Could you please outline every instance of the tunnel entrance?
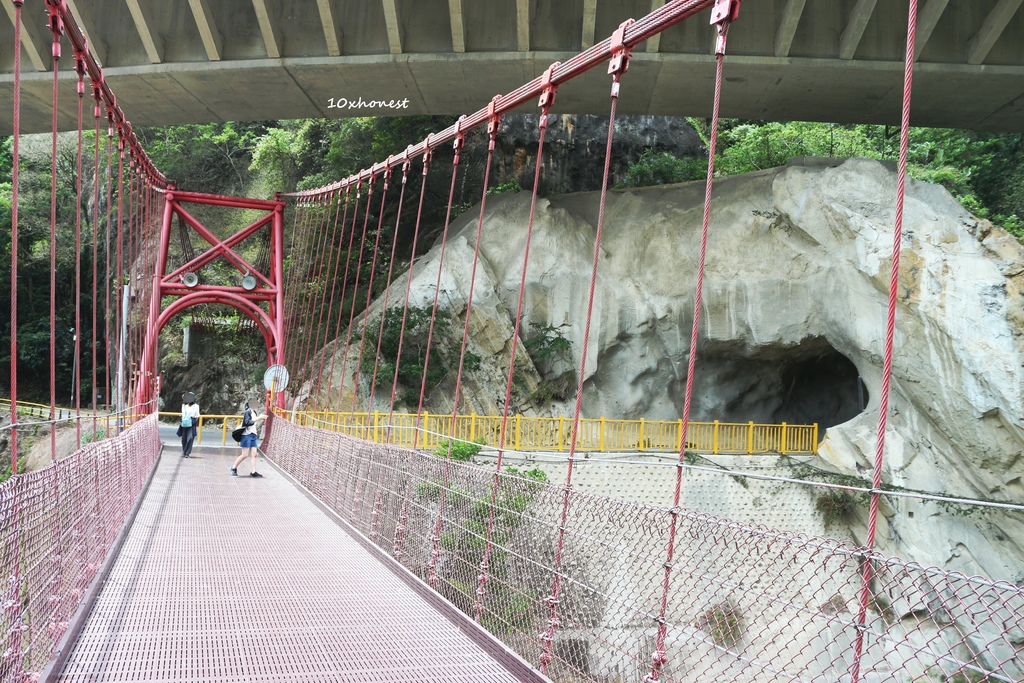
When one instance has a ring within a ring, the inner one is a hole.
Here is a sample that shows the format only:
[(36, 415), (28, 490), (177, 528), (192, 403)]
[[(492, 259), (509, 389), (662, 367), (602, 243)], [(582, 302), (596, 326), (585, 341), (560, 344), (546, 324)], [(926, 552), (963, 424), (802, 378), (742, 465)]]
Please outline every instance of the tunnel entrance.
[[(767, 345), (750, 348), (741, 343), (708, 341), (703, 344), (698, 355), (695, 382), (694, 419), (746, 422), (809, 424), (818, 422), (820, 431), (849, 420), (861, 413), (869, 398), (855, 365), (822, 337), (812, 337), (793, 345)], [(669, 390), (677, 392), (676, 402), (681, 406), (684, 387), (681, 383)]]

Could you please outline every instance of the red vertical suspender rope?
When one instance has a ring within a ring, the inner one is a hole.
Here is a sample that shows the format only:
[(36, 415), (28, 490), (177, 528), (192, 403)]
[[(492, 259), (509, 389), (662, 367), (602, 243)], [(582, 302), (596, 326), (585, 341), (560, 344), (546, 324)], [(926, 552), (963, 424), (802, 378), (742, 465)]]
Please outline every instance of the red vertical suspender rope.
[[(21, 57), (21, 13), (23, 0), (14, 0), (15, 13), (14, 28), (14, 52), (13, 135), (11, 230), (11, 276), (10, 341), (10, 424), (17, 425), (17, 365), (18, 351), (17, 342), (18, 320), (18, 241), (20, 149), (20, 79)], [(17, 427), (10, 429), (11, 463), (12, 476), (18, 474), (18, 452)]]
[(904, 78), (904, 92), (902, 106), (900, 148), (898, 167), (895, 215), (883, 366), (876, 441), (876, 447), (865, 551), (862, 557), (862, 581), (860, 592), (853, 661), (850, 676), (852, 683), (858, 683), (861, 675), (866, 616), (871, 593), (871, 583), (873, 579), (873, 561), (872, 554), (875, 544), (880, 489), (881, 485), (893, 352), (900, 263), (910, 122), (917, 15), (917, 0), (910, 0), (909, 6)]
[(317, 292), (324, 267), (324, 246), (327, 241), (327, 234), (333, 200), (332, 193), (324, 193), (319, 199), (319, 204), (316, 208), (316, 226), (310, 234), (309, 247), (309, 255), (306, 268), (305, 283), (306, 298), (302, 306), (301, 317), (305, 334), (300, 347), (299, 354), (301, 358), (299, 362), (303, 379), (312, 379), (312, 369), (308, 368), (310, 349), (313, 345), (313, 339), (320, 332), (312, 327), (312, 319), (315, 313)]
[[(294, 255), (296, 236), (299, 230), (306, 200), (302, 198), (297, 201), (293, 211), (293, 222), (289, 247), (289, 255)], [(294, 267), (286, 278), (282, 275), (280, 285), (288, 298), (285, 308), (292, 310), (295, 299), (292, 285), (295, 275)], [(282, 352), (287, 362), (291, 363), (291, 348), (293, 344), (294, 336), (291, 330), (291, 320), (288, 316), (284, 329), (285, 338), (282, 342)], [(285, 311), (281, 310), (278, 315), (285, 316)]]
[(555, 632), (560, 625), (558, 608), (561, 592), (561, 568), (572, 481), (573, 469), (578, 436), (583, 388), (590, 334), (607, 194), (617, 104), (621, 77), (628, 67), (630, 50), (622, 44), (624, 29), (634, 21), (630, 19), (619, 26), (612, 36), (612, 50), (614, 55), (609, 64), (608, 73), (612, 75), (611, 100), (606, 147), (606, 153), (595, 238), (595, 245), (578, 379), (567, 469), (554, 563), (554, 577), (551, 593), (546, 600), (549, 607), (549, 617), (546, 630), (541, 636), (542, 652), (539, 662), (541, 672), (545, 674), (553, 656), (551, 650)]
[(723, 76), (723, 65), (729, 21), (737, 17), (732, 13), (718, 24), (718, 37), (716, 49), (716, 72), (710, 135), (708, 147), (708, 167), (706, 176), (701, 238), (691, 333), (683, 412), (681, 420), (680, 443), (669, 535), (668, 539), (657, 622), (658, 630), (649, 673), (645, 678), (645, 682), (658, 681), (667, 658), (665, 650), (667, 627), (665, 617), (667, 610), (677, 531), (682, 478), (691, 406), (696, 360), (702, 296), (709, 228)]
[[(333, 339), (331, 357), (331, 366), (328, 375), (328, 384), (327, 388), (328, 406), (330, 402), (330, 396), (333, 385), (333, 373), (338, 352), (338, 340), (340, 336), (340, 327), (343, 317), (343, 311), (347, 288), (347, 284), (357, 219), (361, 197), (362, 183), (361, 179), (356, 182), (356, 195), (352, 215), (352, 220), (346, 248), (346, 262), (344, 274), (342, 278), (342, 288), (337, 319)], [(338, 405), (340, 410), (343, 402), (344, 382), (344, 374), (342, 374)]]
[[(344, 397), (345, 379), (349, 352), (352, 335), (352, 327), (354, 323), (354, 314), (359, 292), (359, 284), (369, 218), (372, 204), (375, 176), (371, 174), (368, 181), (368, 191), (358, 257), (355, 278), (353, 286), (352, 300), (344, 350), (343, 349), (340, 395), (344, 404)], [(353, 386), (353, 394), (357, 391), (358, 387)], [(356, 359), (357, 367), (360, 360)]]
[[(420, 195), (417, 212), (412, 243), (404, 304), (394, 368), (389, 408), (388, 425), (385, 437), (385, 442), (391, 443), (393, 413), (397, 393), (398, 379), (410, 296), (413, 278), (419, 232), (426, 189), (426, 185), (432, 153), (429, 136), (427, 137), (426, 150), (423, 155), (423, 164)], [(396, 555), (400, 552), (399, 550), (402, 539), (396, 535)], [(407, 513), (406, 503), (403, 501), (403, 512)], [(404, 523), (400, 523), (401, 531), (404, 535)], [(415, 431), (412, 437), (415, 441)]]
[(428, 562), (428, 583), (433, 589), (436, 585), (437, 577), (436, 567), (441, 554), (440, 541), (440, 533), (443, 520), (447, 489), (449, 485), (452, 450), (456, 433), (456, 424), (465, 357), (468, 341), (468, 332), (472, 310), (473, 293), (478, 262), (490, 172), (496, 140), (501, 117), (493, 112), (497, 97), (491, 100), (491, 117), (488, 123), (488, 151), (485, 163), (485, 170), (469, 285), (468, 290), (464, 326), (453, 398), (453, 406), (448, 436), (448, 444), (444, 467), (443, 483), (440, 490), (439, 506), (433, 534), (431, 538), (432, 546), (431, 558)]
[[(10, 439), (11, 475), (16, 478), (18, 474), (17, 394), (18, 266), (18, 241), (20, 142), (20, 79), (21, 57), (21, 13), (23, 0), (14, 0), (15, 13), (14, 17), (13, 136), (11, 230), (11, 273), (10, 360)], [(11, 633), (10, 650), (13, 655), (7, 664), (14, 670), (20, 670), (24, 659), (20, 628), (24, 622), (22, 602), (21, 560), (20, 489), (15, 483), (13, 499), (11, 505), (11, 526), (8, 538), (12, 554), (12, 573), (4, 595), (6, 604), (11, 605), (7, 622)]]
[[(311, 396), (317, 396), (319, 401), (323, 369), (326, 362), (328, 335), (333, 308), (340, 254), (339, 248), (332, 263), (330, 257), (337, 234), (337, 228), (342, 209), (342, 205), (347, 199), (347, 193), (343, 199), (340, 187), (335, 193), (334, 216), (324, 249), (327, 262), (324, 282), (325, 286), (328, 279), (332, 282), (329, 300), (324, 287), (324, 295), (319, 313), (316, 334), (313, 343), (319, 357), (319, 367), (313, 372), (315, 389), (311, 392)], [(319, 338), (323, 331), (323, 341)]]
[[(362, 318), (362, 324), (359, 347), (353, 377), (353, 392), (352, 411), (356, 413), (359, 382), (367, 327), (369, 320), (369, 311), (372, 301), (375, 276), (379, 252), (380, 240), (390, 179), (393, 171), (389, 168), (384, 171), (380, 206), (367, 289), (366, 301)], [(373, 410), (372, 401), (367, 404), (366, 410), (368, 419)]]
[(83, 120), (85, 87), (84, 83), (85, 65), (81, 55), (76, 55), (76, 64), (75, 69), (78, 75), (77, 88), (77, 102), (78, 128), (76, 162), (76, 175), (75, 272), (74, 286), (75, 296), (75, 315), (73, 337), (73, 368), (73, 399), (75, 415), (76, 449), (81, 447), (81, 403), (80, 398), (81, 352), (81, 241), (82, 199), (83, 137)]
[(302, 353), (308, 335), (306, 311), (311, 298), (311, 294), (308, 287), (310, 266), (315, 248), (313, 242), (317, 239), (316, 226), (322, 219), (324, 194), (313, 197), (313, 201), (307, 208), (306, 218), (302, 240), (302, 248), (295, 272), (295, 282), (292, 288), (303, 298), (297, 302), (293, 319), (295, 326), (302, 324), (302, 335), (295, 340), (294, 355), (300, 381), (304, 381), (306, 374)]
[(430, 356), (432, 345), (445, 254), (455, 188), (461, 153), (465, 140), (461, 127), (464, 117), (460, 117), (456, 124), (456, 136), (453, 141), (454, 155), (449, 196), (447, 205), (445, 222), (442, 234), (438, 263), (437, 279), (435, 286), (423, 367), (412, 445), (413, 450), (417, 448), (421, 429), (426, 429), (426, 425), (421, 423)]
[(517, 353), (518, 349), (530, 248), (540, 181), (544, 144), (548, 122), (549, 110), (556, 96), (557, 86), (551, 84), (551, 75), (557, 62), (545, 72), (546, 87), (539, 102), (542, 109), (539, 125), (540, 131), (530, 209), (525, 239), (523, 263), (512, 338), (512, 345), (502, 417), (500, 427), (497, 454), (491, 488), (491, 500), (485, 538), (485, 549), (479, 568), (477, 596), (474, 611), (474, 618), (477, 623), (481, 622), (488, 579), (489, 560), (491, 555), (494, 521), (497, 508), (498, 491), (507, 433), (507, 428)]
[(97, 352), (98, 294), (98, 241), (100, 198), (100, 133), (101, 103), (99, 89), (94, 86), (93, 90), (94, 102), (94, 185), (92, 231), (92, 297), (91, 348), (92, 356), (91, 399), (93, 438), (95, 443), (97, 434), (97, 389), (98, 373), (97, 364), (98, 356)]
[(53, 36), (52, 51), (53, 77), (52, 102), (51, 187), (50, 254), (50, 339), (49, 351), (50, 411), (51, 462), (56, 462), (57, 457), (56, 444), (56, 434), (57, 424), (55, 360), (56, 354), (56, 183), (57, 148), (58, 65), (61, 54), (60, 37), (63, 31), (62, 23), (56, 8), (48, 3), (50, 14), (50, 25)]
[[(111, 279), (113, 275), (111, 259), (111, 229), (112, 209), (111, 205), (113, 174), (113, 144), (112, 129), (108, 125), (106, 159), (107, 163), (105, 240), (104, 257), (104, 292), (105, 296), (104, 317), (104, 411), (109, 413), (111, 389), (110, 368), (114, 366), (114, 356), (111, 349), (116, 350), (116, 335), (111, 328), (111, 324), (114, 320), (111, 305)], [(112, 434), (108, 425), (107, 434)]]
[(293, 265), (285, 291), (290, 293), (291, 303), (289, 307), (289, 333), (287, 355), (292, 365), (296, 365), (296, 377), (302, 372), (298, 367), (296, 350), (301, 341), (301, 335), (296, 334), (299, 330), (292, 330), (298, 323), (298, 314), (301, 292), (298, 284), (300, 280), (299, 274), (304, 259), (307, 246), (306, 236), (308, 232), (311, 216), (310, 208), (316, 200), (315, 196), (296, 207), (296, 220), (297, 226), (293, 226), (293, 243), (291, 254)]
[[(397, 244), (404, 200), (404, 196), (407, 185), (409, 171), (412, 163), (407, 158), (402, 167), (402, 176), (400, 193), (389, 261), (388, 273), (386, 278), (380, 323), (378, 332), (378, 336), (374, 358), (374, 364), (370, 387), (368, 405), (369, 410), (373, 410), (381, 347), (389, 300)], [(386, 434), (390, 434), (390, 417), (389, 419)], [(364, 317), (364, 327), (367, 322)]]
[[(336, 289), (341, 261), (341, 254), (345, 245), (345, 228), (348, 217), (350, 186), (345, 185), (344, 197), (339, 196), (339, 209), (335, 215), (335, 223), (332, 229), (332, 245), (337, 238), (337, 243), (334, 247), (335, 251), (335, 257), (331, 275), (331, 293), (329, 302), (327, 306), (327, 316), (324, 326), (324, 336), (321, 346), (322, 350), (320, 367), (317, 375), (316, 394), (319, 398), (321, 394), (322, 382), (328, 354), (328, 348), (333, 349), (336, 342), (330, 338), (331, 321), (334, 314)], [(322, 401), (326, 409), (330, 409), (330, 377), (328, 377), (326, 390), (323, 395)], [(338, 214), (342, 214), (340, 219), (341, 231), (339, 235), (337, 228), (339, 221)]]
[(123, 315), (125, 288), (123, 269), (123, 256), (124, 244), (123, 225), (124, 193), (124, 139), (118, 136), (118, 179), (117, 202), (116, 254), (115, 269), (115, 328), (114, 337), (117, 341), (117, 358), (116, 379), (117, 395), (115, 405), (118, 415), (118, 424), (120, 424), (124, 407), (124, 349), (125, 341), (123, 333), (124, 324)]

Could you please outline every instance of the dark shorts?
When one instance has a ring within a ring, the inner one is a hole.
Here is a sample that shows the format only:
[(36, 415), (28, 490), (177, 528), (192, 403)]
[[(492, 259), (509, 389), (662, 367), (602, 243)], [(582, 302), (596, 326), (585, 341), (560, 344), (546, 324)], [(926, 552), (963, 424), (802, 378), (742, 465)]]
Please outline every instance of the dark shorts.
[(248, 448), (257, 447), (258, 443), (258, 439), (256, 434), (244, 434), (241, 439), (240, 444), (241, 448)]

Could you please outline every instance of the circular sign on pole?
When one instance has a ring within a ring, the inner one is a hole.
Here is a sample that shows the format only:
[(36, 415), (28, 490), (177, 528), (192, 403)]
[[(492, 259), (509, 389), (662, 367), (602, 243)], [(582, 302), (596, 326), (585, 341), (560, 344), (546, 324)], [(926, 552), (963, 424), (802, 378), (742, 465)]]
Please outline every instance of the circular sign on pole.
[(267, 368), (263, 380), (265, 388), (277, 392), (283, 391), (288, 385), (290, 378), (289, 372), (284, 365), (276, 364)]

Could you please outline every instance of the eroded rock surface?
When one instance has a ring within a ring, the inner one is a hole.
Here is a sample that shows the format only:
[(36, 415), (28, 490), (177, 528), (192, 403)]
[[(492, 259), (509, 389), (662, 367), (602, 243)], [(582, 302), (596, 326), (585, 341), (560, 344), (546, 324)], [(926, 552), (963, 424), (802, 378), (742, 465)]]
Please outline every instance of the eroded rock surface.
[[(821, 422), (821, 459), (844, 473), (867, 475), (873, 461), (884, 342), (896, 185), (895, 172), (872, 160), (799, 160), (787, 167), (716, 181), (696, 367), (693, 420)], [(1023, 502), (1021, 472), (1024, 441), (1024, 250), (1015, 238), (972, 217), (940, 186), (908, 182), (884, 479), (890, 484), (951, 495)], [(702, 214), (703, 183), (609, 192), (601, 250), (583, 400), (584, 415), (676, 420), (682, 412)], [(598, 193), (578, 193), (539, 200), (527, 274), (523, 336), (532, 322), (560, 326), (573, 343), (572, 356), (548, 369), (548, 375), (579, 368), (598, 210)], [(526, 192), (490, 198), (483, 226), (470, 326), (471, 350), (485, 358), (481, 370), (468, 378), (464, 409), (495, 413), (503, 399), (531, 196)], [(882, 550), (924, 563), (1014, 581), (1024, 581), (1024, 514), (997, 512), (956, 517), (935, 503), (903, 500), (885, 506), (879, 536)], [(475, 209), (453, 224), (442, 271), (440, 302), (461, 316), (465, 313), (476, 228)], [(427, 306), (433, 299), (440, 247), (414, 264), (413, 302)], [(532, 406), (543, 414), (571, 414), (571, 401)], [(404, 274), (392, 286), (391, 305), (404, 298)], [(430, 412), (451, 410), (437, 391)], [(850, 526), (854, 539), (864, 540), (862, 519)]]

